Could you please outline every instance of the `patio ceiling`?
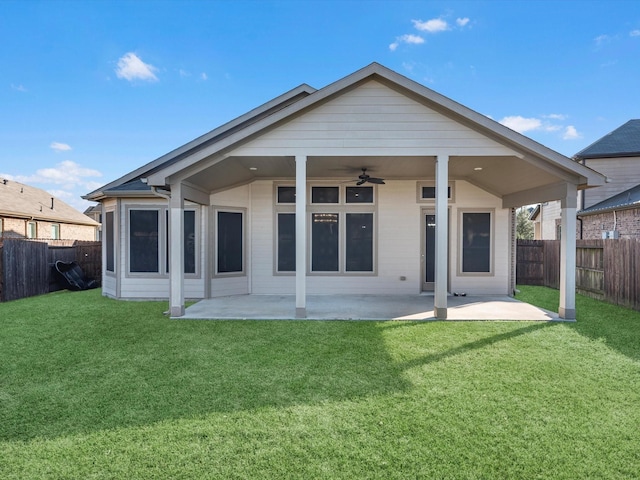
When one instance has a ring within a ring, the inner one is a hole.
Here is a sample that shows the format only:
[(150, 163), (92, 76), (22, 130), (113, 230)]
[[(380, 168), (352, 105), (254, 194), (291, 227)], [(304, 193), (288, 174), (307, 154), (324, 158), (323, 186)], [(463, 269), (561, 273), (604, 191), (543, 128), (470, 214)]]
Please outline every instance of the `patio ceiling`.
[[(524, 159), (514, 156), (497, 157), (493, 156), (452, 156), (449, 160), (449, 179), (454, 180), (465, 180), (493, 194), (501, 197), (518, 192), (526, 191), (556, 184), (567, 179), (566, 172), (552, 172)], [(340, 157), (309, 157), (307, 161), (307, 177), (311, 180), (335, 180), (344, 181), (357, 178), (364, 167), (370, 175), (390, 180), (429, 180), (435, 177), (435, 157), (372, 157), (342, 156)], [(183, 177), (185, 181), (207, 192), (216, 192), (257, 180), (270, 179), (278, 180), (295, 179), (295, 159), (291, 157), (228, 157), (214, 163), (204, 161), (210, 165)]]

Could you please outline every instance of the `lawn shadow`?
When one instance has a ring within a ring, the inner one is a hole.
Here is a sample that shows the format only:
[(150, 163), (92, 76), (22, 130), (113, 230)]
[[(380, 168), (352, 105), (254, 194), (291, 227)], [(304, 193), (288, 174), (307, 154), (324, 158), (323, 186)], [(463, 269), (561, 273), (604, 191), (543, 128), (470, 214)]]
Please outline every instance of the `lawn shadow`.
[(212, 413), (285, 407), (302, 404), (312, 405), (403, 391), (412, 387), (385, 347), (383, 332), (375, 322), (272, 322), (251, 321), (174, 322), (164, 318), (159, 318), (151, 324), (139, 320), (77, 323), (51, 322), (30, 339), (16, 341), (12, 350), (0, 355), (3, 360), (12, 356), (21, 360), (0, 372), (0, 440), (28, 440), (151, 424), (168, 420), (204, 416)]
[(458, 355), (467, 353), (474, 350), (478, 350), (500, 342), (509, 340), (539, 330), (552, 327), (559, 324), (551, 322), (538, 323), (506, 332), (490, 336), (471, 342), (466, 343), (442, 352), (425, 355), (399, 364), (403, 370), (435, 363)]

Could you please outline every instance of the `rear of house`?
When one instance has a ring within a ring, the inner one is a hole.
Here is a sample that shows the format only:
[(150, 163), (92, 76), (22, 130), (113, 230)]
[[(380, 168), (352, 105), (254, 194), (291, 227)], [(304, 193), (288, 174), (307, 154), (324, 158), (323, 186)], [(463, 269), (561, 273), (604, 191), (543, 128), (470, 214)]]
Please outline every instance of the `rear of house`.
[(245, 294), (296, 294), (296, 313), (304, 317), (306, 294), (415, 294), (433, 291), (439, 318), (446, 317), (446, 295), (451, 292), (506, 295), (513, 292), (515, 279), (515, 207), (540, 201), (562, 199), (564, 220), (575, 226), (576, 190), (604, 183), (604, 177), (376, 63), (320, 90), (302, 85), (84, 197), (102, 203), (104, 259), (103, 294), (119, 298), (169, 298), (173, 317), (184, 311), (184, 299)]

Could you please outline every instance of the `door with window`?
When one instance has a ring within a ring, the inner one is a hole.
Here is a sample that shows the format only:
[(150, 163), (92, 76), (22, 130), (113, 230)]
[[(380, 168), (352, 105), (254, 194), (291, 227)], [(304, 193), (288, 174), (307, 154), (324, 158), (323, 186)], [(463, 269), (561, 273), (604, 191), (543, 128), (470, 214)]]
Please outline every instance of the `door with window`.
[(435, 258), (436, 218), (434, 209), (423, 209), (421, 216), (422, 229), (421, 254), (421, 291), (434, 291), (435, 281)]

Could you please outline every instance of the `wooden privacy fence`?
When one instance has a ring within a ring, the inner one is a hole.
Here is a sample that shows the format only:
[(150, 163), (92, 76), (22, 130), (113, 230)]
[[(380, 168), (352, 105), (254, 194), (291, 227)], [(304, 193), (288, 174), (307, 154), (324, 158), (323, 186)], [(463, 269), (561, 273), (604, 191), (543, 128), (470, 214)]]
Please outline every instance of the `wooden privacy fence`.
[(53, 267), (56, 261), (60, 260), (66, 262), (74, 261), (78, 263), (87, 277), (101, 281), (101, 242), (58, 242), (54, 245), (39, 241), (16, 239), (4, 239), (0, 244), (0, 301), (8, 301), (42, 294), (61, 289), (53, 272)]
[[(576, 292), (604, 301), (640, 310), (640, 239), (608, 239), (606, 240), (577, 240), (576, 251)], [(518, 240), (517, 253), (516, 282), (522, 285), (541, 285), (559, 289), (560, 269), (560, 240)]]

